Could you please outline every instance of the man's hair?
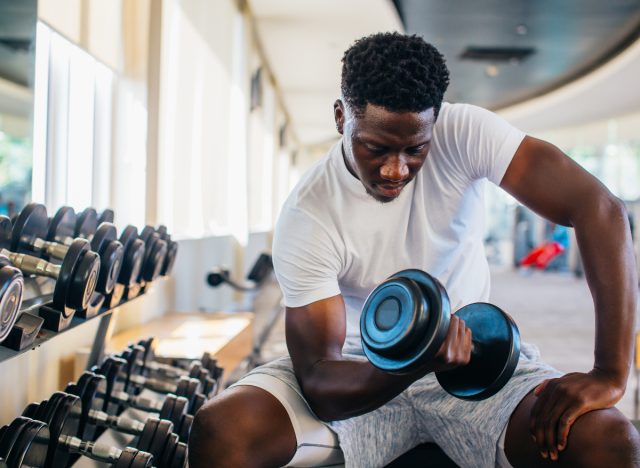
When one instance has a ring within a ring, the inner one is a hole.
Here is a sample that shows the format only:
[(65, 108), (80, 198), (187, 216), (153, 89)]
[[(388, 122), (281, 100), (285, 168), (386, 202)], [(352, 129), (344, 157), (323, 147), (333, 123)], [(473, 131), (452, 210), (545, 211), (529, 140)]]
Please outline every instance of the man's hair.
[(421, 112), (433, 107), (436, 117), (449, 82), (449, 74), (444, 58), (435, 47), (415, 35), (406, 35), (395, 33), (378, 33), (357, 40), (344, 54), (343, 59), (341, 87), (342, 95), (347, 104), (358, 113), (363, 113), (367, 104), (377, 105), (393, 112)]

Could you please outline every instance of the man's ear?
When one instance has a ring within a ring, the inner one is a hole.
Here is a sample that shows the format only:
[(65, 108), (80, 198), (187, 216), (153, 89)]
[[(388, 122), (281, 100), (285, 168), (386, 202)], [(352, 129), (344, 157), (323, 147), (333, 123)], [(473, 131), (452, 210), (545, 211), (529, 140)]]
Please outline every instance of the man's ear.
[(339, 134), (343, 134), (344, 125), (346, 118), (344, 105), (341, 99), (337, 99), (334, 103), (334, 119), (336, 124), (336, 128)]

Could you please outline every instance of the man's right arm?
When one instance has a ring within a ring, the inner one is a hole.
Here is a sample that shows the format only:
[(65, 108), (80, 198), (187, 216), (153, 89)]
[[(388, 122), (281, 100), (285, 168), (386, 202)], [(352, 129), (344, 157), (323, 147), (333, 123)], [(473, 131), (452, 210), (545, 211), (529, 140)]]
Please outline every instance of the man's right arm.
[(413, 373), (401, 375), (387, 373), (376, 368), (367, 360), (351, 360), (342, 356), (342, 349), (346, 335), (346, 315), (344, 303), (341, 294), (305, 306), (286, 309), (286, 338), (294, 369), (302, 390), (312, 409), (321, 420), (328, 421), (345, 419), (366, 413), (379, 407), (395, 397), (415, 381), (430, 372), (450, 369), (469, 362), (471, 343), (471, 334), (462, 321), (452, 316), (449, 331), (445, 341), (432, 361)]

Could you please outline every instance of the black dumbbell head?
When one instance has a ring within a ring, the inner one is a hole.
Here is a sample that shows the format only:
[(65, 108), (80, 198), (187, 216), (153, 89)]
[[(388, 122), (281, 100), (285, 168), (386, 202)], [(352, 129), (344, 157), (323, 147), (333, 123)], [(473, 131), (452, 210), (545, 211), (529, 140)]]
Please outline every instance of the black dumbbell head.
[(0, 266), (0, 343), (8, 336), (19, 315), (24, 289), (24, 282), (22, 273), (17, 269), (10, 266)]
[(69, 287), (67, 295), (68, 306), (72, 309), (77, 310), (86, 309), (89, 305), (96, 288), (100, 271), (100, 257), (94, 252), (88, 251), (83, 254), (74, 271)]
[(114, 222), (115, 214), (113, 210), (111, 209), (106, 209), (99, 215), (98, 220), (98, 225), (99, 225), (104, 222), (112, 223)]
[(47, 234), (49, 221), (45, 206), (37, 203), (30, 203), (23, 208), (13, 226), (11, 245), (9, 250), (13, 252), (30, 254), (33, 253), (32, 246), (36, 239), (44, 239)]
[(440, 384), (449, 394), (465, 400), (481, 400), (491, 397), (504, 387), (515, 371), (520, 356), (520, 337), (518, 327), (508, 314), (496, 306), (488, 303), (473, 303), (462, 308), (456, 312), (456, 316), (463, 320), (471, 332), (474, 347), (469, 364), (444, 372), (437, 372), (436, 376)]
[(399, 373), (408, 373), (423, 365), (435, 356), (447, 334), (450, 317), (450, 304), (446, 291), (437, 279), (420, 270), (412, 269), (398, 272), (375, 288), (365, 302), (361, 316), (360, 326), (364, 352), (373, 365), (388, 372)]
[(75, 233), (75, 229), (77, 218), (75, 211), (71, 207), (63, 206), (56, 213), (49, 223), (46, 239), (47, 241), (64, 243), (67, 238), (73, 238)]
[[(74, 278), (74, 272), (76, 267), (84, 255), (89, 251), (90, 247), (89, 242), (83, 239), (76, 239), (70, 246), (63, 261), (59, 275), (57, 279), (53, 295), (53, 302), (56, 308), (62, 310), (70, 305), (68, 298), (70, 291), (71, 284)], [(84, 309), (88, 303), (88, 300), (83, 307), (82, 296), (78, 304), (77, 300), (74, 305), (78, 305), (77, 309)], [(79, 297), (77, 291), (75, 297)]]
[(51, 440), (48, 426), (44, 422), (33, 420), (28, 420), (20, 423), (21, 427), (15, 434), (15, 437), (7, 454), (1, 457), (6, 461), (6, 466), (11, 467), (41, 467), (46, 466), (46, 461), (49, 447)]
[[(12, 224), (10, 219), (4, 215), (0, 215), (0, 249), (4, 249), (11, 250), (12, 232)], [(8, 264), (10, 264), (7, 259)]]
[(88, 238), (95, 233), (98, 225), (98, 216), (96, 210), (93, 208), (87, 208), (79, 214), (77, 218), (75, 232), (74, 237)]

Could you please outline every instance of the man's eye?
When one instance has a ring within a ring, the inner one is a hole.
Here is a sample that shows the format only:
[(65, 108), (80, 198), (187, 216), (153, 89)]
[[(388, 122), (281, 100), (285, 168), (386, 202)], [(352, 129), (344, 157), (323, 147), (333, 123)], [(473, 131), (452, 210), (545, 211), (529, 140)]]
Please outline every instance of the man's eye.
[(375, 153), (382, 153), (384, 152), (384, 148), (376, 146), (366, 145), (366, 147), (370, 152)]
[(425, 147), (427, 145), (420, 145), (418, 146), (409, 148), (407, 151), (407, 153), (412, 154), (417, 154), (421, 152)]

